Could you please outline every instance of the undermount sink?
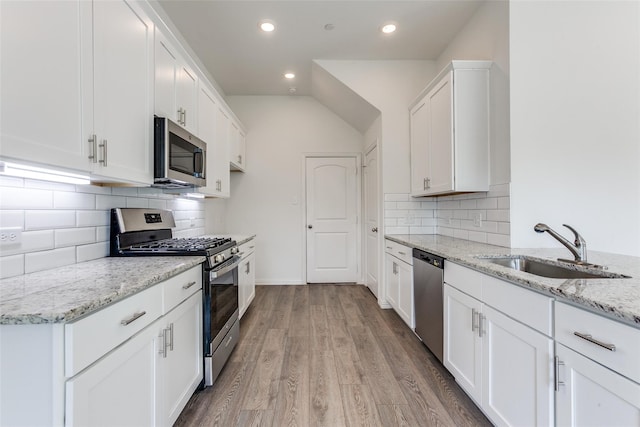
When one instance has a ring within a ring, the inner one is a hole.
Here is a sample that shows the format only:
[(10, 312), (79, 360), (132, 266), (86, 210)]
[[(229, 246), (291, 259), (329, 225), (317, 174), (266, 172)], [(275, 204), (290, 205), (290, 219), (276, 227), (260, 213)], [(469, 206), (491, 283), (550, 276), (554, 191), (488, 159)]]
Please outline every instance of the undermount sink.
[(536, 275), (549, 278), (568, 279), (621, 278), (629, 278), (629, 276), (609, 272), (601, 270), (590, 269), (587, 272), (585, 267), (575, 269), (569, 265), (565, 266), (553, 261), (548, 261), (521, 255), (521, 256), (478, 257), (478, 259), (482, 259), (498, 265)]

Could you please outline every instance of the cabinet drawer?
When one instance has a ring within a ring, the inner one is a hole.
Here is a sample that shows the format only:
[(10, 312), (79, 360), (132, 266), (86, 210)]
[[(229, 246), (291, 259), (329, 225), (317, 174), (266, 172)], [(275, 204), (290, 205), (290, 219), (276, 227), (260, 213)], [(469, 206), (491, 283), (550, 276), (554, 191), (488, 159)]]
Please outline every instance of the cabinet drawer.
[(448, 284), (478, 299), (482, 300), (482, 274), (470, 269), (448, 261), (445, 261), (444, 266), (444, 281)]
[(390, 254), (410, 265), (413, 265), (412, 250), (411, 248), (390, 240), (385, 240), (385, 251)]
[[(555, 337), (557, 341), (595, 361), (635, 381), (640, 383), (640, 330), (584, 310), (556, 301), (555, 306)], [(588, 340), (575, 335), (576, 332), (583, 335), (590, 335), (591, 339), (606, 345), (611, 344), (615, 346), (615, 351), (610, 350)]]
[(483, 301), (488, 305), (494, 308), (532, 328), (550, 337), (552, 336), (553, 330), (552, 321), (553, 303), (553, 299), (540, 294), (534, 291), (528, 290), (517, 285), (483, 274), (479, 273), (482, 277), (482, 289)]
[(129, 297), (75, 322), (65, 325), (65, 376), (71, 377), (160, 317), (162, 308), (162, 286), (153, 286), (145, 290)]
[(240, 252), (242, 258), (245, 258), (255, 251), (255, 239), (253, 239), (247, 242), (246, 242), (239, 246), (239, 254)]
[(163, 282), (162, 286), (164, 294), (162, 314), (166, 314), (183, 301), (202, 288), (202, 266), (198, 265)]

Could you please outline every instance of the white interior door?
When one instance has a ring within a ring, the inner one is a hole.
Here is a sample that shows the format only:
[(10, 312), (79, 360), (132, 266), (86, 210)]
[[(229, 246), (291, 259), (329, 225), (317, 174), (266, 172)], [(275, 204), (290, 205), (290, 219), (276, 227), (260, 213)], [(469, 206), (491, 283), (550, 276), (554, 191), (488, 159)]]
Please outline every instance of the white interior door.
[(356, 282), (358, 278), (357, 257), (357, 163), (355, 157), (308, 157), (306, 161), (307, 276), (307, 283), (323, 283)]
[(365, 199), (365, 204), (364, 215), (366, 240), (365, 249), (365, 284), (377, 298), (378, 294), (379, 249), (378, 234), (379, 221), (378, 208), (378, 150), (376, 144), (365, 155), (364, 181)]

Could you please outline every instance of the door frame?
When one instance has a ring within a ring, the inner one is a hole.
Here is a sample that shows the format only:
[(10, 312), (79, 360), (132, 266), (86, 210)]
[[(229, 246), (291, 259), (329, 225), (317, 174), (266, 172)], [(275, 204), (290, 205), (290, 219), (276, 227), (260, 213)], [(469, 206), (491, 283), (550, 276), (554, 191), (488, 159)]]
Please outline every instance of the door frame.
[(337, 153), (327, 153), (312, 152), (308, 153), (302, 153), (301, 166), (301, 224), (301, 253), (305, 255), (302, 258), (302, 278), (304, 284), (308, 284), (307, 279), (307, 236), (306, 229), (307, 225), (306, 170), (306, 162), (307, 158), (355, 158), (357, 175), (356, 178), (356, 213), (357, 217), (356, 236), (357, 283), (358, 284), (364, 284), (363, 252), (362, 248), (363, 230), (362, 207), (363, 192), (362, 167), (363, 158), (362, 153), (353, 152)]
[[(377, 174), (376, 189), (378, 200), (376, 208), (377, 210), (378, 225), (377, 242), (376, 248), (377, 252), (377, 267), (376, 271), (377, 283), (377, 291), (376, 298), (380, 301), (383, 294), (383, 287), (384, 279), (380, 277), (383, 270), (384, 259), (381, 255), (385, 252), (381, 251), (384, 240), (384, 230), (383, 201), (381, 191), (381, 173), (380, 138), (376, 137), (363, 151), (363, 155), (361, 168), (363, 171), (362, 176), (364, 179), (364, 170), (366, 157), (368, 153), (377, 148), (378, 152), (376, 160)], [(364, 220), (365, 213), (363, 209), (362, 234), (363, 244), (362, 259), (363, 271), (362, 275), (363, 279), (363, 283), (366, 287), (366, 274), (368, 270), (366, 246), (366, 239), (367, 235), (366, 224)], [(363, 206), (366, 206), (366, 192), (364, 186), (366, 182), (362, 178), (363, 194)]]

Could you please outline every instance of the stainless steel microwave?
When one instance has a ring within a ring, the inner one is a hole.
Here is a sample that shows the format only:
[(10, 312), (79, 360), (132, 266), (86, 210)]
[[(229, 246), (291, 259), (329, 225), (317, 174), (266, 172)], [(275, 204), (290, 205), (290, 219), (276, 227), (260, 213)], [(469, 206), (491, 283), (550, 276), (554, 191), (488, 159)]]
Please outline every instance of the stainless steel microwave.
[(206, 143), (168, 118), (154, 117), (154, 186), (166, 188), (176, 188), (206, 185), (206, 172), (205, 168), (206, 158)]

